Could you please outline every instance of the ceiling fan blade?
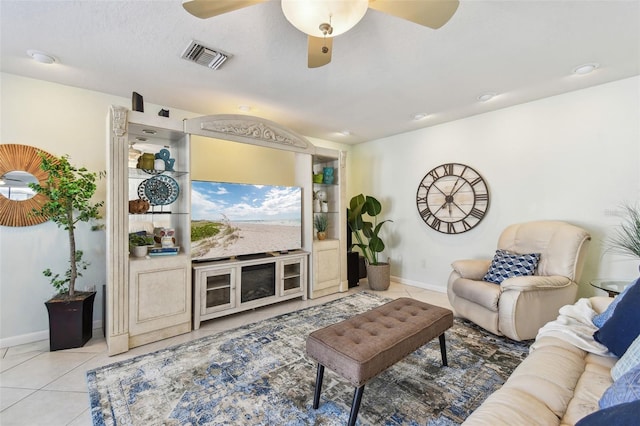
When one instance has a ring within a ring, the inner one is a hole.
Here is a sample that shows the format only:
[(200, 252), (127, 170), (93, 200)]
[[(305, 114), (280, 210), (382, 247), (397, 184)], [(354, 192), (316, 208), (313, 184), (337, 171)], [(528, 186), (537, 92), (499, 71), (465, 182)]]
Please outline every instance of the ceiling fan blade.
[[(323, 66), (327, 64), (331, 61), (333, 38), (329, 37), (325, 38), (319, 37), (308, 36), (308, 68), (314, 68)], [(326, 53), (323, 53), (323, 47), (327, 49)]]
[(435, 29), (439, 28), (446, 24), (456, 11), (459, 4), (459, 0), (369, 0), (369, 8), (394, 16), (428, 27)]
[(186, 11), (195, 16), (202, 19), (210, 18), (219, 15), (257, 4), (264, 2), (266, 0), (185, 0), (182, 5)]

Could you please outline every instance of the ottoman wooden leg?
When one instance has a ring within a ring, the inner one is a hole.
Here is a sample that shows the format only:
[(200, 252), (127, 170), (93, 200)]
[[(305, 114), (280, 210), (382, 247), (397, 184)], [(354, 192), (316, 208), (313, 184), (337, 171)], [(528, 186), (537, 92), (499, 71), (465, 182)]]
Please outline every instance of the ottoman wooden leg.
[(357, 417), (361, 401), (364, 389), (364, 385), (363, 385), (355, 389), (354, 396), (348, 423), (349, 426), (354, 426), (356, 422)]
[(443, 332), (439, 337), (440, 346), (442, 362), (443, 366), (448, 366), (447, 360), (446, 347), (445, 339), (445, 335)]
[(318, 408), (319, 404), (320, 397), (323, 379), (324, 370), (324, 366), (322, 364), (318, 363), (316, 382), (315, 390), (314, 395), (313, 408), (316, 409)]

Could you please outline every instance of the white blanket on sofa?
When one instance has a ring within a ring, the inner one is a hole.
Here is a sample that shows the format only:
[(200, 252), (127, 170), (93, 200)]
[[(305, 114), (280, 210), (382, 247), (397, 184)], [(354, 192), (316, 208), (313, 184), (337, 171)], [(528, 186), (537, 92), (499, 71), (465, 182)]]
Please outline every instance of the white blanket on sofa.
[[(613, 356), (605, 346), (594, 340), (593, 335), (598, 328), (592, 322), (593, 317), (597, 314), (592, 308), (591, 301), (587, 298), (581, 298), (575, 304), (562, 306), (559, 311), (559, 315), (557, 319), (548, 323), (541, 328), (536, 337), (536, 342), (541, 337), (546, 336), (552, 336), (564, 340), (581, 349), (594, 354)], [(534, 342), (530, 349), (530, 353), (536, 349), (536, 343)]]

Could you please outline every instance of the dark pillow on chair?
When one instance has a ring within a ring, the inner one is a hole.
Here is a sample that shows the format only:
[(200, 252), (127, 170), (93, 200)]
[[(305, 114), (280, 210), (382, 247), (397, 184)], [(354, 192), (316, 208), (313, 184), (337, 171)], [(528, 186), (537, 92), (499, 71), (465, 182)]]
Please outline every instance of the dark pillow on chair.
[(601, 328), (594, 333), (595, 340), (606, 346), (610, 352), (621, 358), (631, 344), (640, 333), (640, 307), (640, 285), (633, 285), (626, 293), (624, 297), (618, 303), (612, 315), (604, 324)]
[(499, 284), (506, 279), (517, 276), (529, 276), (534, 274), (540, 257), (540, 253), (526, 254), (516, 254), (505, 250), (497, 249), (488, 271), (482, 280), (494, 283)]
[(640, 401), (634, 401), (613, 406), (609, 408), (594, 412), (578, 421), (575, 426), (633, 426), (638, 425), (638, 414), (640, 411)]

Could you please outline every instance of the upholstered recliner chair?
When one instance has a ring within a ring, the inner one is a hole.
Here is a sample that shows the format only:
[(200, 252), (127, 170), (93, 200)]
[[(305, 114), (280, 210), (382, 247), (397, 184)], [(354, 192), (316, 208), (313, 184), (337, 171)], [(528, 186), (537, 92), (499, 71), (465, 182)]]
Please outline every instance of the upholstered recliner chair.
[(584, 229), (561, 221), (537, 221), (512, 225), (505, 229), (499, 239), (494, 260), (458, 260), (452, 263), (453, 270), (448, 280), (448, 298), (457, 316), (470, 320), (489, 331), (518, 341), (534, 339), (540, 327), (557, 317), (559, 308), (575, 302), (579, 280), (584, 263), (586, 250), (590, 236)]

